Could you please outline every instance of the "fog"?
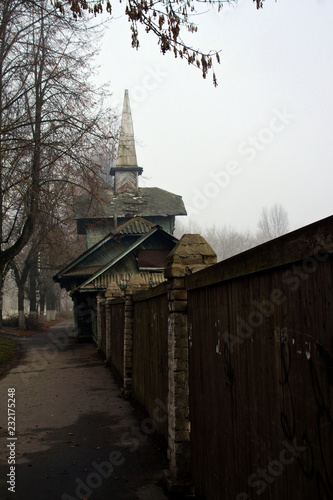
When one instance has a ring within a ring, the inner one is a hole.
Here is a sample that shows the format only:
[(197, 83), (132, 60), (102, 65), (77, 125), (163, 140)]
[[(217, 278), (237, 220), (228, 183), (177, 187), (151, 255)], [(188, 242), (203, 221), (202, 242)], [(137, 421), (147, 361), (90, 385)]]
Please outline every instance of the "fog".
[(333, 66), (331, 61), (333, 45), (333, 3), (327, 0), (265, 0), (263, 10), (257, 11), (252, 0), (242, 0), (233, 6), (226, 5), (219, 14), (216, 9), (195, 18), (200, 30), (186, 39), (193, 47), (205, 50), (221, 49), (221, 64), (213, 64), (219, 86), (214, 89), (211, 73), (204, 81), (200, 71), (170, 54), (161, 55), (154, 36), (140, 32), (141, 48), (137, 51), (131, 48), (130, 26), (122, 13), (123, 5), (118, 6), (103, 42), (98, 80), (109, 82), (113, 95), (111, 104), (121, 112), (124, 89), (129, 89), (137, 148), (138, 163), (144, 170), (140, 186), (156, 186), (181, 195), (190, 217), (203, 226), (230, 224), (240, 230), (254, 230), (263, 207), (279, 203), (288, 211), (291, 230), (332, 215), (332, 184)]

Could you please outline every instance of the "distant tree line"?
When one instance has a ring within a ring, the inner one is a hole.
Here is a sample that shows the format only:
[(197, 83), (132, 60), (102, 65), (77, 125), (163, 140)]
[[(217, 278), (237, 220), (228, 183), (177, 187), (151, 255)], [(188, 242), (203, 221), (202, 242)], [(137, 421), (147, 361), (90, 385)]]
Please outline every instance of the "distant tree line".
[(196, 222), (191, 220), (186, 224), (177, 220), (175, 235), (180, 238), (182, 234), (189, 233), (197, 233), (202, 235), (211, 246), (217, 255), (218, 261), (226, 259), (241, 252), (287, 233), (289, 229), (289, 220), (287, 211), (283, 208), (281, 204), (275, 204), (269, 209), (265, 207), (262, 210), (257, 225), (257, 231), (253, 233), (249, 231), (240, 231), (230, 225), (203, 227)]

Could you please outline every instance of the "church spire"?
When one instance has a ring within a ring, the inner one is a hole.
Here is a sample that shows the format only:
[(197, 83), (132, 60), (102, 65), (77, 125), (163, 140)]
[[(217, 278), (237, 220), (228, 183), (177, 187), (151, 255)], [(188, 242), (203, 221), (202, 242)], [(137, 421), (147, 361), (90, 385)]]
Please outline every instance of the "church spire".
[(134, 134), (132, 118), (129, 100), (128, 90), (125, 90), (122, 117), (121, 123), (121, 127), (118, 151), (117, 166), (125, 167), (137, 167), (137, 162), (135, 146)]
[(116, 167), (111, 168), (110, 174), (114, 176), (115, 180), (114, 184), (116, 193), (125, 192), (136, 192), (138, 188), (138, 177), (142, 172), (142, 168), (137, 166), (137, 161), (133, 125), (129, 99), (128, 90), (125, 90), (120, 134), (118, 152)]

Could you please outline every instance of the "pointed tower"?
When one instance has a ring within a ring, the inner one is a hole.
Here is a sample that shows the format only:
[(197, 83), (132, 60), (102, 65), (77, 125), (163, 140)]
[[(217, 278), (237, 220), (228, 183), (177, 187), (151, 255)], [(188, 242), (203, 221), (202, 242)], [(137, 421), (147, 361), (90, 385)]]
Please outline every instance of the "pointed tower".
[(138, 189), (138, 176), (141, 175), (143, 169), (137, 165), (137, 160), (135, 146), (134, 132), (129, 99), (128, 90), (125, 90), (119, 143), (116, 167), (111, 168), (110, 172), (111, 176), (114, 176), (114, 190), (115, 194), (122, 193), (137, 193)]
[(116, 166), (111, 168), (110, 175), (114, 177), (114, 186), (100, 189), (96, 198), (89, 193), (84, 193), (75, 198), (74, 217), (77, 221), (78, 234), (87, 234), (87, 248), (91, 247), (119, 226), (136, 216), (140, 217), (153, 224), (161, 226), (165, 230), (173, 235), (175, 224), (175, 216), (186, 215), (184, 204), (181, 196), (156, 187), (138, 187), (138, 176), (142, 174), (143, 169), (137, 165), (133, 126), (128, 91), (125, 92), (117, 159)]

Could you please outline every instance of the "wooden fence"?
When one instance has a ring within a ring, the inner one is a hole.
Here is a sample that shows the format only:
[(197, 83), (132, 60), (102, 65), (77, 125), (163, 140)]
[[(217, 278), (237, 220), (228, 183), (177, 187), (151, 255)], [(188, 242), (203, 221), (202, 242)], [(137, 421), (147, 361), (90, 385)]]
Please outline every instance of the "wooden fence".
[[(124, 374), (131, 370), (132, 376), (131, 392), (135, 400), (149, 416), (160, 415), (155, 420), (156, 431), (166, 444), (168, 437), (168, 420), (166, 414), (166, 408), (168, 396), (168, 304), (166, 282), (154, 288), (138, 293), (131, 298), (117, 298), (113, 300), (101, 301), (100, 310), (101, 340), (100, 349), (106, 359), (112, 366), (121, 384), (124, 384)], [(131, 339), (125, 338), (125, 315), (134, 316), (127, 321), (133, 328)], [(131, 359), (124, 361), (124, 352), (126, 347), (131, 353)], [(126, 346), (126, 342), (132, 342), (131, 346)]]
[(281, 500), (322, 499), (333, 498), (333, 418), (332, 411), (333, 389), (333, 294), (332, 239), (333, 225), (331, 218), (259, 247), (187, 278), (190, 349), (189, 354), (191, 438), (192, 442), (192, 475), (198, 497), (210, 500), (244, 500), (257, 498)]
[[(157, 431), (168, 441), (169, 469), (176, 479), (186, 478), (187, 459), (182, 460), (191, 437), (191, 475), (197, 498), (208, 500), (252, 500), (258, 497), (270, 500), (333, 499), (333, 294), (333, 217), (330, 217), (195, 273), (213, 258), (200, 242), (198, 236), (193, 235), (193, 252), (189, 240), (181, 240), (170, 255), (167, 270), (168, 282), (153, 289), (136, 293), (129, 298), (109, 302), (110, 311), (102, 321), (102, 346), (110, 346), (111, 360), (119, 374), (126, 373), (134, 397), (153, 417), (157, 399), (168, 409), (168, 417), (158, 423)], [(189, 431), (188, 407), (191, 427)]]

